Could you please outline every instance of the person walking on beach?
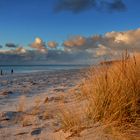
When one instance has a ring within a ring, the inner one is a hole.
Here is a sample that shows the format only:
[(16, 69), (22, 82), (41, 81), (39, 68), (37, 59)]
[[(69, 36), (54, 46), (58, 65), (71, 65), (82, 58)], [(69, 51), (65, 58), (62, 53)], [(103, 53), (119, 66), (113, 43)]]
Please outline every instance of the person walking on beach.
[(1, 68), (0, 76), (1, 75), (3, 75), (3, 72)]
[(11, 74), (13, 74), (14, 70), (13, 72), (13, 68), (11, 71)]

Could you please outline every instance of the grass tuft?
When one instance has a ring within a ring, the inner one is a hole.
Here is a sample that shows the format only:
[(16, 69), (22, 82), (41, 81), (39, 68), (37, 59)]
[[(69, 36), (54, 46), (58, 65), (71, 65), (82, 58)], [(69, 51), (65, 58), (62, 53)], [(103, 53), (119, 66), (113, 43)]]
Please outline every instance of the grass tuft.
[[(86, 121), (94, 124), (98, 123), (105, 127), (105, 133), (112, 133), (112, 135), (116, 135), (119, 139), (137, 139), (140, 135), (139, 136), (140, 128), (140, 57), (136, 57), (134, 56), (130, 58), (127, 53), (122, 56), (122, 60), (107, 63), (103, 63), (98, 67), (92, 68), (87, 72), (87, 76), (81, 85), (79, 91), (82, 98), (87, 104), (84, 109), (84, 114), (79, 115), (75, 114), (75, 112), (72, 107), (71, 110), (67, 110), (61, 111), (62, 117), (61, 115), (61, 120), (63, 124), (64, 128), (69, 129), (75, 127), (80, 128), (83, 123), (88, 124), (84, 122)], [(86, 120), (82, 120), (82, 115), (86, 116)]]
[(118, 62), (110, 65), (106, 64), (102, 65), (99, 69), (94, 69), (90, 70), (88, 77), (85, 80), (82, 85), (80, 89), (81, 91), (81, 95), (85, 97), (88, 101), (87, 112), (86, 111), (87, 118), (93, 120), (94, 123), (99, 122), (100, 122), (106, 125), (106, 124), (110, 124), (114, 127), (120, 131), (126, 132), (126, 131), (131, 129), (132, 128), (139, 128), (140, 126), (140, 59), (137, 57), (129, 58), (127, 54), (122, 57), (122, 60)]

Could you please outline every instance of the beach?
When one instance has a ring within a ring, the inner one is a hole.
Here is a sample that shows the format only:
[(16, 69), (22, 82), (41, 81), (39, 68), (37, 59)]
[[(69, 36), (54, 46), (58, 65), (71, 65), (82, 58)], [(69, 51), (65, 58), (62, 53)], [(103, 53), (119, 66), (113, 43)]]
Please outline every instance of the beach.
[[(48, 140), (48, 139), (52, 140), (54, 136), (54, 132), (60, 129), (59, 119), (56, 119), (59, 111), (60, 104), (69, 104), (72, 100), (74, 94), (68, 94), (77, 86), (79, 82), (83, 77), (85, 73), (84, 70), (77, 69), (77, 70), (71, 69), (73, 70), (61, 70), (50, 72), (47, 71), (30, 73), (21, 73), (10, 75), (4, 75), (0, 77), (0, 139), (5, 140), (17, 140), (21, 139), (25, 140), (29, 140), (37, 138)], [(57, 138), (60, 139), (62, 138)]]
[(140, 10), (140, 1), (124, 0), (0, 0), (0, 93), (0, 140), (140, 140), (140, 20), (139, 16)]
[[(139, 72), (139, 65), (136, 65), (135, 61), (129, 61), (125, 60), (126, 64), (124, 68), (122, 63), (115, 63), (111, 65), (101, 65), (98, 67), (90, 68), (62, 70), (30, 72), (28, 73), (19, 73), (7, 74), (0, 76), (0, 139), (3, 140), (77, 140), (121, 140), (125, 139), (128, 140), (139, 140), (140, 135), (139, 123), (140, 125), (139, 114), (139, 79), (137, 79)], [(127, 106), (128, 99), (130, 102), (135, 101), (135, 106)], [(124, 110), (122, 117), (122, 120), (119, 119), (120, 114), (115, 113), (121, 111)], [(125, 115), (132, 113), (132, 117), (128, 116), (126, 120)], [(113, 121), (111, 117), (115, 114), (116, 116)], [(129, 71), (121, 71), (120, 67)], [(115, 73), (120, 73), (121, 75), (118, 80), (118, 75)], [(133, 85), (135, 90), (137, 88), (133, 94), (132, 90)], [(139, 115), (133, 116), (135, 112)], [(135, 92), (135, 100), (133, 95)], [(125, 110), (123, 105), (126, 105)], [(114, 92), (118, 90), (119, 88), (119, 92)], [(131, 109), (133, 112), (128, 111)]]

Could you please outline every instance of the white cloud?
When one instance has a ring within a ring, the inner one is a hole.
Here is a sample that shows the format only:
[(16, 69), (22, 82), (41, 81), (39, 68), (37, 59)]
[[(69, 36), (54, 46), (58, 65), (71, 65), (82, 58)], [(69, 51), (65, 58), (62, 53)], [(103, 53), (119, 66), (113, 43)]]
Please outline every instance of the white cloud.
[(20, 47), (10, 50), (0, 50), (0, 53), (3, 54), (22, 54), (27, 53), (28, 49), (27, 51), (26, 49), (22, 47)]
[(76, 36), (71, 38), (70, 39), (65, 41), (63, 44), (63, 46), (68, 47), (79, 47), (84, 45), (86, 41), (86, 39), (84, 37), (80, 36)]
[(43, 42), (43, 40), (41, 38), (37, 37), (34, 42), (30, 45), (30, 47), (35, 49), (41, 52), (45, 52), (43, 53), (47, 52), (47, 50), (45, 42)]
[(54, 41), (49, 41), (47, 44), (48, 47), (51, 48), (56, 48), (58, 45), (58, 43)]
[(137, 30), (132, 30), (121, 32), (108, 32), (104, 35), (102, 36), (100, 35), (96, 35), (88, 37), (77, 36), (67, 40), (63, 43), (65, 49), (69, 51), (87, 51), (96, 55), (95, 57), (99, 56), (108, 55), (114, 56), (127, 49), (129, 51), (127, 52), (132, 52), (136, 51), (140, 52), (140, 29), (135, 29)]
[(135, 29), (137, 30), (132, 30), (121, 32), (108, 32), (105, 34), (101, 36), (102, 35), (96, 35), (88, 37), (80, 36), (75, 36), (68, 39), (63, 42), (61, 50), (57, 48), (58, 43), (54, 41), (52, 41), (48, 42), (47, 46), (52, 48), (56, 48), (57, 49), (48, 49), (48, 52), (47, 50), (45, 42), (41, 39), (40, 38), (36, 38), (34, 42), (30, 45), (30, 47), (35, 49), (29, 50), (31, 49), (26, 49), (23, 47), (11, 48), (11, 50), (4, 49), (0, 49), (0, 60), (4, 60), (0, 62), (1, 63), (14, 62), (19, 63), (24, 62), (22, 63), (37, 64), (57, 64), (55, 63), (64, 64), (68, 64), (66, 63), (73, 64), (86, 64), (93, 63), (98, 60), (102, 60), (104, 58), (108, 59), (109, 58), (117, 58), (122, 52), (122, 51), (127, 49), (131, 56), (134, 53), (140, 54), (140, 29)]

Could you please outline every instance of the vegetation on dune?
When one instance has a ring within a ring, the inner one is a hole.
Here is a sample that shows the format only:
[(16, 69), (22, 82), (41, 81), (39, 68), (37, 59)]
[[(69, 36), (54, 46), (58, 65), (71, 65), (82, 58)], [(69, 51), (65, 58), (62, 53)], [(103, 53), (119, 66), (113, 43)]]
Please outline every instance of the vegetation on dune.
[[(115, 132), (119, 132), (119, 136), (121, 134), (128, 134), (132, 136), (133, 132), (137, 138), (137, 135), (140, 130), (140, 58), (138, 57), (133, 56), (133, 58), (128, 58), (128, 54), (125, 54), (122, 58), (122, 60), (110, 65), (106, 65), (105, 63), (98, 68), (91, 68), (88, 73), (88, 75), (83, 82), (80, 87), (80, 95), (86, 100), (88, 104), (85, 108), (85, 110), (86, 110), (84, 114), (86, 117), (87, 122), (93, 122), (93, 124), (100, 122), (102, 125), (111, 127), (110, 132), (115, 129)], [(68, 122), (73, 122), (68, 119), (74, 119), (72, 118), (67, 119)], [(76, 119), (76, 123), (75, 125), (79, 122)]]

